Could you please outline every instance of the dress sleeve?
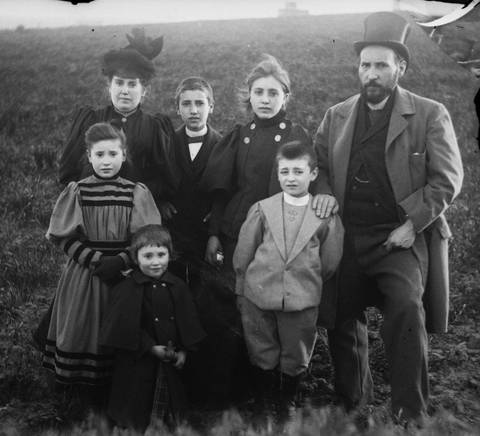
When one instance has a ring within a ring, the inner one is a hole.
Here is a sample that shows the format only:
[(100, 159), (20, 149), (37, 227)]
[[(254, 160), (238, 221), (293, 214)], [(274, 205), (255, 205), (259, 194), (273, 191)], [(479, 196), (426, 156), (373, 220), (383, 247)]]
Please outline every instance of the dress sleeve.
[(79, 188), (77, 182), (70, 182), (58, 198), (51, 217), (49, 227), (46, 234), (46, 238), (61, 248), (67, 255), (70, 258), (81, 265), (88, 267), (95, 264), (100, 258), (103, 253), (91, 249), (84, 243), (86, 235), (80, 201)]
[(145, 185), (141, 183), (137, 183), (133, 192), (133, 207), (130, 222), (130, 233), (133, 234), (141, 227), (150, 224), (161, 224), (162, 222), (161, 217), (151, 193)]
[(78, 181), (81, 177), (84, 167), (88, 165), (84, 137), (86, 131), (91, 125), (95, 123), (94, 110), (90, 107), (78, 109), (73, 118), (73, 122), (64, 148), (59, 161), (59, 182), (65, 185), (72, 181)]
[(168, 116), (158, 113), (153, 116), (156, 125), (154, 143), (152, 150), (152, 158), (154, 167), (158, 170), (158, 173), (154, 174), (147, 184), (154, 197), (164, 201), (171, 199), (178, 188), (180, 181), (180, 173), (176, 165), (175, 152), (176, 143), (175, 136), (175, 131), (171, 120)]
[(200, 182), (200, 189), (205, 192), (212, 193), (216, 191), (225, 191), (230, 193), (234, 190), (236, 157), (238, 149), (238, 143), (240, 136), (240, 125), (236, 125), (233, 130), (221, 139), (213, 148), (206, 166), (204, 173)]
[(209, 235), (219, 235), (220, 231), (221, 222), (226, 205), (234, 189), (235, 179), (235, 165), (238, 146), (238, 142), (240, 135), (240, 125), (236, 125), (234, 129), (224, 137), (217, 142), (212, 151), (199, 185), (201, 191), (212, 194), (212, 209), (209, 224)]

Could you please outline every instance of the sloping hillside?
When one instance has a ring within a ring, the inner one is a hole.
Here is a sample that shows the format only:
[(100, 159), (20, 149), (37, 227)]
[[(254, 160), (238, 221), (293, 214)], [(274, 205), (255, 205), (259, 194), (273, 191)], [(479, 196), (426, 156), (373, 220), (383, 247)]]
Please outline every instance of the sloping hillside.
[[(30, 344), (30, 332), (53, 295), (63, 257), (45, 241), (44, 235), (53, 204), (60, 190), (56, 182), (56, 158), (68, 131), (72, 112), (77, 106), (107, 103), (106, 83), (100, 72), (100, 57), (106, 50), (126, 45), (125, 33), (130, 32), (130, 26), (93, 28), (82, 27), (48, 30), (0, 31), (0, 229), (0, 420), (33, 432), (42, 426), (54, 424), (56, 418), (46, 380), (40, 366), (40, 357)], [(165, 49), (156, 61), (158, 73), (145, 104), (148, 110), (166, 112), (179, 125), (173, 97), (176, 84), (187, 75), (202, 75), (212, 82), (217, 100), (211, 124), (225, 132), (236, 122), (245, 120), (237, 105), (236, 92), (245, 76), (263, 52), (273, 54), (286, 66), (292, 77), (293, 93), (288, 110), (292, 119), (304, 125), (313, 134), (328, 107), (357, 92), (356, 60), (351, 43), (362, 38), (364, 15), (345, 15), (153, 25), (144, 26), (149, 35), (165, 34)], [(480, 355), (479, 316), (480, 202), (477, 144), (473, 137), (476, 127), (472, 101), (478, 83), (429, 39), (425, 32), (414, 25), (409, 40), (413, 60), (402, 84), (410, 90), (443, 102), (451, 113), (462, 151), (466, 175), (463, 192), (448, 214), (454, 235), (451, 248), (452, 284), (452, 328), (449, 334), (432, 338), (432, 413), (445, 409), (466, 423), (478, 423), (480, 386), (478, 371)], [(330, 369), (325, 347), (318, 346), (309, 393), (323, 405), (330, 385)], [(378, 330), (378, 315), (372, 314), (373, 331), (371, 335), (372, 359), (377, 385), (378, 407), (387, 399), (386, 372)]]

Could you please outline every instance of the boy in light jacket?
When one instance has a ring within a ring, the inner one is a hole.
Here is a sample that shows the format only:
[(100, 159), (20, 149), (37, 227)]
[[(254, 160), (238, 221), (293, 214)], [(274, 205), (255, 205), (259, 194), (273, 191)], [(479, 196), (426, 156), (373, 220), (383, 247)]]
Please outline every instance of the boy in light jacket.
[(289, 416), (295, 413), (295, 405), (299, 383), (309, 364), (313, 351), (317, 334), (316, 324), (323, 283), (332, 276), (341, 259), (343, 243), (343, 227), (337, 214), (325, 219), (317, 217), (311, 205), (312, 197), (308, 191), (310, 183), (317, 177), (318, 170), (313, 149), (294, 141), (281, 146), (277, 154), (278, 178), (283, 192), (256, 203), (251, 208), (240, 232), (232, 263), (236, 273), (236, 292), (249, 356), (256, 372), (257, 400), (264, 405), (268, 405), (270, 399), (277, 398), (276, 392), (280, 389), (281, 411)]

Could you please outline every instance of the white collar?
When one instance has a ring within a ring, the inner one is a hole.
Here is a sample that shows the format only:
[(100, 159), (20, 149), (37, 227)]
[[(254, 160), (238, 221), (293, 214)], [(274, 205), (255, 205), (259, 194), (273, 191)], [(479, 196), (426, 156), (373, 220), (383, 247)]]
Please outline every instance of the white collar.
[(189, 129), (187, 128), (189, 127), (185, 127), (185, 130), (188, 137), (196, 137), (203, 136), (207, 134), (208, 128), (206, 124), (205, 126), (202, 130), (198, 131), (193, 131)]
[(310, 194), (307, 193), (305, 196), (299, 197), (295, 197), (285, 192), (283, 192), (283, 198), (285, 202), (285, 203), (296, 206), (304, 206), (308, 204), (310, 198)]
[(373, 104), (369, 102), (367, 102), (368, 107), (372, 110), (382, 110), (385, 106), (388, 100), (389, 96), (388, 96), (380, 102), (375, 104)]

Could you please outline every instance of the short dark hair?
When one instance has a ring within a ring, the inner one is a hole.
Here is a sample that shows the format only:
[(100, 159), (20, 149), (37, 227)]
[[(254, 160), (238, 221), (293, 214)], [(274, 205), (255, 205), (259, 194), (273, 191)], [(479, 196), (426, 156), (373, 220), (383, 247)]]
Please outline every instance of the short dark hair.
[(142, 248), (148, 246), (166, 247), (168, 250), (171, 257), (172, 255), (173, 247), (170, 233), (165, 226), (157, 224), (149, 224), (140, 228), (134, 233), (128, 250), (132, 259), (133, 259), (136, 264), (138, 251)]
[(210, 104), (214, 104), (213, 90), (211, 86), (208, 81), (201, 77), (197, 76), (191, 76), (193, 77), (188, 77), (182, 80), (178, 86), (175, 92), (175, 99), (176, 105), (178, 108), (181, 93), (191, 90), (198, 90), (203, 92), (206, 94)]
[(313, 171), (317, 166), (317, 158), (313, 148), (308, 146), (297, 140), (291, 141), (284, 144), (280, 147), (276, 155), (276, 162), (278, 167), (279, 160), (282, 159), (291, 160), (303, 158), (307, 158), (309, 167)]
[(86, 146), (88, 151), (90, 151), (93, 145), (98, 142), (104, 140), (112, 140), (119, 139), (122, 150), (126, 153), (127, 146), (126, 141), (126, 137), (123, 131), (119, 130), (109, 123), (105, 122), (97, 123), (89, 127), (85, 134), (85, 140)]

